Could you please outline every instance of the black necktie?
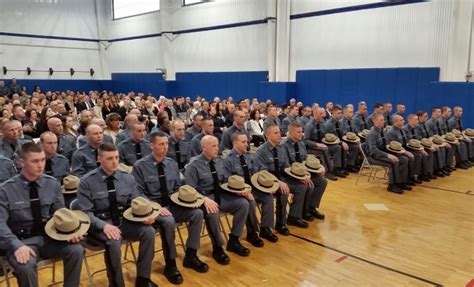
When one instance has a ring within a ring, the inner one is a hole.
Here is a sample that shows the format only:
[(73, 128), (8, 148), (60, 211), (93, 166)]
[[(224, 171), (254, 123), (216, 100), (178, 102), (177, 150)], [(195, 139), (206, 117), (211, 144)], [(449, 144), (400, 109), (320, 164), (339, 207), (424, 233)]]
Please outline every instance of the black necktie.
[(113, 225), (118, 226), (120, 226), (120, 214), (118, 208), (117, 200), (114, 181), (114, 176), (109, 176), (106, 178), (109, 203), (109, 211), (110, 215)]
[(458, 127), (460, 131), (463, 131), (462, 122), (461, 124), (461, 119), (459, 118), (457, 119), (458, 125)]
[(422, 124), (424, 130), (426, 134), (426, 137), (429, 137), (429, 133), (426, 127), (425, 123)]
[(135, 145), (135, 149), (136, 155), (137, 160), (142, 158), (141, 147), (140, 143), (136, 143)]
[(221, 201), (220, 192), (220, 185), (218, 175), (215, 167), (215, 163), (212, 159), (209, 163), (210, 169), (213, 179), (214, 192), (215, 200), (219, 205)]
[(160, 190), (161, 194), (162, 202), (159, 203), (163, 205), (164, 206), (170, 205), (169, 204), (169, 192), (167, 187), (166, 176), (164, 171), (164, 167), (163, 162), (161, 162), (157, 164), (157, 168), (160, 185)]
[(440, 135), (441, 137), (442, 134), (439, 123), (439, 121), (436, 121), (437, 131), (438, 129), (438, 135)]
[(249, 184), (250, 184), (250, 174), (249, 169), (246, 162), (244, 154), (243, 154), (239, 156), (240, 160), (240, 163), (244, 172), (244, 178), (246, 183)]
[(274, 170), (274, 174), (279, 180), (280, 178), (280, 171), (279, 164), (278, 151), (276, 147), (272, 149), (274, 164), (275, 172)]
[(318, 121), (316, 125), (317, 131), (317, 140), (320, 141), (321, 139), (320, 123)]
[(365, 120), (365, 117), (363, 116), (361, 116), (363, 122), (364, 128), (365, 129), (367, 129), (367, 124)]
[(447, 131), (448, 130), (449, 131), (448, 119), (444, 118), (445, 123)]
[(38, 188), (38, 186), (36, 182), (30, 182), (29, 185), (29, 190), (30, 204), (31, 214), (33, 218), (33, 232), (31, 233), (38, 235), (43, 233), (43, 224), (41, 212), (41, 203), (39, 199)]
[(101, 166), (100, 162), (98, 160), (98, 150), (96, 149), (95, 148), (94, 153), (96, 164), (96, 166), (99, 167)]
[(387, 116), (387, 125), (391, 125), (390, 115), (388, 113)]
[(296, 162), (300, 162), (300, 163), (302, 162), (300, 153), (299, 148), (299, 147), (298, 143), (294, 143), (295, 155), (295, 160)]
[(16, 150), (16, 146), (15, 143), (10, 143), (10, 145), (12, 149), (12, 150), (14, 154)]
[(412, 138), (415, 138), (415, 129), (413, 128), (411, 128), (411, 132)]
[(51, 159), (47, 159), (45, 165), (45, 174), (52, 176), (53, 176), (52, 164), (52, 160)]
[(340, 130), (339, 128), (339, 124), (337, 121), (335, 124), (337, 136), (341, 139), (342, 139), (342, 135)]
[(182, 169), (184, 167), (182, 162), (181, 161), (181, 154), (180, 150), (179, 141), (177, 141), (174, 146), (175, 148), (176, 160), (178, 164), (179, 169)]
[(402, 137), (403, 145), (406, 145), (406, 138), (404, 133), (403, 130), (400, 129), (400, 132)]
[(351, 121), (349, 120), (347, 120), (347, 123), (349, 127), (349, 131), (352, 132), (353, 132), (352, 126), (351, 125)]
[(382, 130), (381, 128), (380, 133), (383, 143), (383, 144), (385, 148), (386, 143), (385, 136), (384, 138), (383, 128)]

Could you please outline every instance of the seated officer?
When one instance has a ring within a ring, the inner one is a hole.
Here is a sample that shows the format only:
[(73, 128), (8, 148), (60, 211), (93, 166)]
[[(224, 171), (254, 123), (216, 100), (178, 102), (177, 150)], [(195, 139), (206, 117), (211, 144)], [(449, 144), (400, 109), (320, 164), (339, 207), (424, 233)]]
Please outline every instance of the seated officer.
[(368, 110), (367, 112), (367, 106), (365, 102), (359, 102), (358, 105), (358, 110), (355, 114), (353, 118), (354, 124), (356, 128), (357, 133), (361, 132), (365, 129), (370, 129), (367, 117)]
[(131, 124), (130, 128), (130, 137), (122, 141), (118, 146), (120, 161), (126, 165), (133, 166), (136, 161), (150, 154), (151, 152), (150, 148), (150, 144), (145, 138), (146, 132), (146, 128), (145, 123), (141, 122)]
[(0, 155), (0, 184), (10, 178), (11, 178), (17, 174), (17, 171), (15, 167), (14, 162), (10, 159), (9, 159), (2, 155)]
[[(421, 173), (419, 178), (424, 181), (430, 181), (433, 177), (433, 152), (430, 150), (421, 149), (419, 150), (415, 150), (412, 152), (416, 155), (420, 153), (422, 158), (421, 165)], [(413, 114), (409, 114), (407, 117), (407, 124), (401, 129), (409, 140), (415, 139), (418, 140), (422, 140), (422, 137), (417, 130), (418, 124), (418, 119), (417, 115)], [(420, 158), (419, 156), (416, 158)]]
[(293, 123), (297, 122), (297, 118), (299, 113), (299, 110), (297, 106), (293, 106), (289, 108), (289, 112), (287, 117), (283, 119), (281, 126), (281, 132), (283, 136), (286, 136), (287, 134), (289, 125)]
[(40, 142), (46, 156), (46, 161), (44, 170), (45, 174), (49, 175), (57, 179), (61, 183), (64, 177), (70, 174), (70, 170), (69, 161), (66, 157), (57, 153), (57, 138), (55, 134), (51, 132), (47, 131), (42, 133), (40, 137)]
[(56, 117), (51, 117), (47, 122), (48, 129), (56, 135), (58, 143), (57, 144), (57, 153), (63, 155), (69, 160), (71, 160), (73, 153), (77, 150), (76, 139), (72, 135), (64, 134), (64, 130), (62, 121)]
[[(250, 250), (241, 245), (239, 239), (242, 233), (247, 218), (249, 206), (248, 201), (243, 197), (232, 194), (228, 192), (221, 192), (220, 183), (225, 177), (223, 164), (223, 160), (217, 156), (219, 147), (217, 137), (207, 135), (202, 138), (201, 143), (202, 153), (198, 156), (186, 167), (185, 174), (185, 184), (195, 187), (198, 192), (205, 196), (204, 206), (205, 218), (205, 223), (212, 242), (213, 248), (212, 257), (220, 264), (224, 265), (229, 264), (230, 259), (225, 253), (222, 247), (224, 243), (220, 231), (219, 223), (220, 211), (233, 214), (233, 221), (232, 228), (227, 246), (227, 250), (235, 253), (241, 256), (249, 256)], [(205, 128), (205, 124), (203, 124), (203, 129)]]
[(367, 148), (368, 152), (367, 153), (368, 159), (370, 163), (389, 167), (389, 185), (387, 189), (390, 192), (401, 194), (405, 190), (411, 190), (411, 187), (407, 185), (408, 179), (408, 161), (407, 157), (403, 156), (398, 157), (388, 152), (387, 147), (388, 143), (383, 132), (384, 124), (384, 118), (382, 114), (376, 114), (373, 118), (374, 126), (371, 128), (366, 140)]
[(95, 169), (100, 166), (100, 162), (97, 161), (98, 150), (99, 146), (103, 143), (103, 133), (102, 128), (96, 125), (89, 125), (86, 130), (86, 134), (89, 142), (85, 145), (80, 147), (73, 155), (71, 164), (72, 174), (81, 177), (87, 173)]
[(96, 244), (104, 245), (105, 250), (104, 259), (106, 265), (108, 278), (110, 286), (125, 286), (121, 265), (121, 239), (140, 242), (137, 264), (137, 271), (136, 286), (158, 286), (150, 280), (151, 266), (154, 255), (155, 229), (151, 226), (156, 220), (152, 217), (147, 220), (139, 223), (123, 219), (122, 214), (125, 209), (129, 207), (133, 199), (140, 197), (133, 176), (118, 170), (119, 162), (119, 155), (116, 146), (110, 143), (104, 143), (98, 147), (98, 160), (101, 165), (81, 178), (77, 192), (78, 204), (79, 209), (87, 213), (91, 221), (91, 229), (89, 233), (89, 239)]
[(202, 225), (203, 213), (201, 209), (184, 208), (170, 203), (169, 196), (179, 188), (180, 184), (180, 172), (176, 162), (166, 156), (168, 148), (168, 135), (162, 132), (154, 132), (150, 134), (151, 147), (152, 153), (138, 161), (134, 165), (132, 174), (135, 178), (139, 192), (145, 195), (151, 200), (159, 203), (163, 207), (160, 211), (160, 216), (155, 223), (155, 227), (159, 229), (166, 264), (165, 269), (165, 275), (171, 283), (176, 284), (182, 283), (183, 279), (176, 266), (175, 226), (176, 222), (186, 222), (188, 229), (188, 239), (186, 245), (186, 255), (184, 261), (184, 266), (195, 270), (199, 272), (207, 272), (209, 266), (199, 260), (196, 254), (200, 247), (200, 233)]
[[(332, 133), (336, 135), (340, 139), (341, 143), (342, 151), (342, 164), (344, 169), (351, 172), (357, 172), (360, 170), (355, 167), (356, 158), (358, 158), (360, 150), (359, 143), (348, 141), (343, 138), (351, 129), (346, 130), (343, 121), (342, 108), (338, 105), (334, 105), (331, 118), (325, 123), (325, 128), (327, 133)], [(348, 127), (351, 128), (351, 126)]]
[[(446, 133), (443, 130), (441, 124), (441, 108), (437, 107), (432, 107), (432, 117), (424, 122), (424, 128), (427, 129), (431, 136), (436, 135), (442, 136)], [(446, 156), (445, 163), (446, 161), (446, 166), (445, 170), (449, 172), (453, 172), (454, 160), (455, 153), (457, 157), (456, 146), (446, 143), (445, 149), (446, 151)], [(419, 123), (422, 123), (421, 119)]]
[[(403, 147), (406, 148), (409, 140), (408, 136), (403, 129), (404, 119), (398, 115), (392, 116), (393, 126), (387, 130), (385, 138), (387, 142), (396, 141), (402, 144)], [(408, 157), (409, 162), (408, 169), (409, 184), (411, 185), (415, 183), (420, 184), (422, 181), (416, 177), (421, 174), (421, 167), (422, 159), (423, 155), (417, 151), (415, 154), (410, 151), (406, 151), (403, 155)]]
[[(462, 107), (456, 105), (453, 109), (453, 115), (448, 121), (448, 126), (450, 130), (456, 129), (462, 132), (465, 131), (465, 128), (462, 121), (462, 117), (463, 111)], [(469, 162), (474, 162), (474, 145), (471, 139), (465, 136), (463, 141), (464, 141), (468, 147)]]
[[(247, 219), (247, 241), (250, 242), (253, 246), (260, 247), (265, 245), (258, 235), (259, 230), (259, 226), (256, 214), (256, 203), (262, 204), (262, 216), (261, 221), (260, 236), (272, 242), (277, 242), (277, 237), (272, 233), (272, 228), (274, 228), (274, 206), (273, 197), (270, 193), (266, 193), (254, 188), (253, 187), (251, 195), (248, 199), (249, 205), (249, 213)], [(233, 148), (224, 159), (225, 178), (227, 178), (232, 175), (238, 175), (243, 177), (246, 184), (251, 185), (251, 177), (255, 172), (252, 156), (248, 153), (246, 151), (248, 144), (248, 139), (246, 133), (236, 132), (232, 136), (232, 144)]]
[(190, 143), (190, 156), (193, 157), (198, 155), (202, 152), (201, 147), (201, 141), (204, 136), (208, 135), (213, 136), (214, 128), (214, 123), (212, 119), (210, 118), (203, 118), (201, 121), (201, 125), (202, 129), (201, 133), (193, 137)]
[[(107, 127), (105, 120), (102, 118), (95, 117), (90, 121), (88, 125), (94, 124), (97, 125), (102, 128), (102, 131), (105, 132), (105, 131)], [(80, 147), (84, 145), (87, 144), (87, 137), (81, 136), (79, 136), (77, 140), (79, 148)], [(104, 133), (103, 135), (103, 140), (104, 144), (106, 142), (114, 143), (114, 141), (113, 137), (109, 135)]]
[(167, 157), (171, 158), (176, 161), (180, 170), (184, 170), (185, 164), (189, 163), (190, 157), (190, 142), (185, 139), (185, 123), (181, 120), (173, 120), (170, 125), (171, 131), (171, 135), (169, 138), (169, 143)]
[(337, 180), (336, 176), (344, 178), (347, 174), (343, 170), (343, 162), (342, 160), (343, 154), (341, 145), (337, 144), (331, 145), (327, 145), (321, 142), (326, 133), (324, 122), (324, 116), (325, 110), (321, 108), (316, 108), (314, 111), (314, 115), (312, 120), (307, 125), (304, 129), (304, 140), (307, 148), (314, 151), (321, 156), (328, 172), (325, 176), (331, 180)]
[(278, 116), (278, 112), (277, 107), (273, 104), (271, 104), (266, 106), (266, 118), (264, 121), (263, 126), (264, 131), (268, 125), (276, 125), (279, 127), (281, 127), (281, 122)]
[(17, 167), (18, 154), (21, 146), (20, 139), (19, 141), (20, 136), (21, 122), (14, 120), (3, 123), (2, 130), (3, 138), (0, 139), (0, 155), (4, 155), (3, 156), (14, 161)]
[[(303, 219), (311, 221), (315, 218), (322, 220), (325, 218), (325, 215), (316, 209), (319, 208), (322, 197), (323, 196), (327, 186), (327, 179), (323, 177), (321, 173), (315, 173), (311, 172), (311, 184), (307, 184), (307, 188), (303, 215)], [(290, 163), (297, 162), (302, 163), (307, 160), (308, 154), (303, 139), (303, 128), (297, 123), (293, 123), (289, 126), (287, 139), (282, 141), (281, 145), (286, 151)], [(333, 109), (333, 117), (336, 110), (335, 106)]]
[[(433, 145), (434, 149), (434, 175), (438, 177), (444, 177), (450, 175), (450, 169), (446, 163), (447, 153), (446, 147), (443, 146), (441, 147), (437, 145)], [(433, 135), (431, 131), (427, 128), (426, 123), (428, 119), (428, 114), (424, 111), (418, 111), (417, 114), (418, 120), (418, 124), (415, 128), (415, 134), (419, 134), (417, 137), (425, 138), (429, 138)]]
[(235, 111), (233, 115), (233, 119), (234, 119), (233, 125), (226, 130), (223, 134), (222, 136), (222, 140), (220, 146), (220, 153), (221, 151), (226, 149), (231, 150), (232, 148), (232, 138), (231, 140), (232, 135), (236, 132), (240, 132), (246, 134), (246, 135), (248, 139), (248, 143), (250, 143), (251, 138), (249, 132), (245, 129), (244, 125), (247, 119), (246, 114), (242, 111)]
[[(289, 160), (284, 149), (280, 146), (281, 134), (278, 126), (270, 123), (264, 131), (267, 141), (263, 144), (259, 146), (255, 154), (255, 171), (267, 170), (278, 178), (280, 187), (277, 194), (276, 217), (276, 225), (275, 229), (282, 235), (289, 235), (289, 231), (285, 224), (287, 224), (303, 228), (308, 228), (308, 223), (302, 219), (305, 197), (307, 186), (304, 182), (294, 179), (283, 172), (285, 168), (290, 166)], [(288, 218), (286, 208), (288, 200), (288, 196), (290, 192), (294, 195), (293, 202), (290, 207)]]
[(14, 270), (13, 274), (17, 277), (19, 286), (38, 286), (37, 262), (42, 258), (61, 258), (64, 263), (64, 286), (79, 286), (80, 276), (84, 252), (83, 248), (79, 243), (83, 236), (74, 236), (67, 243), (53, 240), (44, 235), (44, 222), (53, 216), (54, 211), (64, 207), (64, 203), (59, 183), (52, 177), (43, 174), (45, 162), (45, 155), (41, 147), (33, 143), (25, 143), (20, 149), (20, 163), (22, 167), (22, 173), (10, 179), (0, 186), (0, 248), (6, 252), (6, 258)]

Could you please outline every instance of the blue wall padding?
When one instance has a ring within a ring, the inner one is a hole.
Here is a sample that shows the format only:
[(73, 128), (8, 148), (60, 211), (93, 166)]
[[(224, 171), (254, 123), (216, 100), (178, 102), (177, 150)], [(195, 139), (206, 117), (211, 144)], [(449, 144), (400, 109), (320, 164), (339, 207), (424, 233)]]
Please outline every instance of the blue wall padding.
[(204, 97), (208, 100), (211, 100), (215, 97), (225, 98), (229, 96), (233, 97), (235, 101), (245, 98), (253, 98), (259, 96), (259, 83), (267, 80), (268, 73), (265, 71), (256, 71), (252, 72), (200, 72), (176, 73), (176, 88), (172, 91), (176, 94), (168, 96), (173, 96), (177, 95), (194, 98), (199, 95)]
[(268, 99), (272, 99), (275, 102), (280, 105), (284, 103), (288, 103), (291, 98), (296, 98), (296, 82), (261, 82), (259, 86), (260, 88), (258, 97), (259, 101), (264, 101)]
[(163, 95), (167, 95), (167, 86), (166, 82), (163, 78), (161, 73), (112, 73), (112, 90), (115, 92), (126, 93), (131, 91), (138, 92), (142, 92), (146, 95), (150, 93), (151, 94), (156, 96)]

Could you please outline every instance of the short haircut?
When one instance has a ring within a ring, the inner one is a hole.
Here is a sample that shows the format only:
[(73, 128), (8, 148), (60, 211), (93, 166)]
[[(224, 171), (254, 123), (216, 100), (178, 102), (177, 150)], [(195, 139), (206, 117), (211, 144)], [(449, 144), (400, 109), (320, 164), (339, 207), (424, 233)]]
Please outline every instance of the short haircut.
[(415, 114), (419, 117), (420, 117), (427, 113), (426, 111), (421, 110), (419, 111)]
[(47, 131), (43, 132), (40, 136), (40, 141), (43, 142), (45, 136), (54, 136), (56, 139), (57, 137), (54, 133), (49, 131)]
[(203, 115), (199, 113), (195, 114), (193, 117), (193, 121), (197, 121), (198, 116), (199, 117), (203, 117)]
[(333, 112), (336, 111), (342, 111), (342, 109), (340, 105), (334, 105), (333, 108)]
[(383, 117), (385, 116), (381, 113), (376, 113), (373, 117), (373, 121), (377, 120), (379, 117)]
[(153, 143), (157, 137), (166, 137), (167, 139), (168, 135), (166, 133), (159, 131), (154, 131), (156, 132), (152, 132), (149, 137), (150, 142), (152, 142)]
[(415, 114), (409, 114), (407, 117), (408, 121), (409, 120), (416, 117), (416, 118), (419, 117)]
[(100, 155), (100, 156), (105, 152), (119, 151), (116, 145), (112, 143), (108, 142), (105, 142), (100, 145), (98, 149), (98, 155)]
[(448, 110), (449, 109), (451, 108), (448, 106), (443, 106), (442, 108), (442, 112), (444, 112)]
[(186, 127), (186, 125), (185, 125), (183, 120), (179, 119), (176, 119), (170, 122), (170, 129), (173, 130), (175, 129), (175, 125), (178, 123), (183, 123), (184, 127)]
[(431, 111), (433, 112), (438, 109), (442, 110), (441, 109), (439, 106), (435, 106), (433, 107), (432, 107)]
[(377, 108), (383, 107), (383, 105), (379, 103), (377, 103), (374, 105), (374, 109), (379, 109)]
[(270, 129), (276, 127), (278, 127), (278, 125), (274, 124), (270, 124), (265, 128), (264, 133), (265, 134), (267, 134)]
[(291, 123), (288, 127), (288, 130), (295, 128), (302, 128), (302, 125), (297, 122), (295, 122)]
[(233, 133), (231, 137), (231, 141), (233, 142), (237, 141), (239, 136), (243, 136), (241, 135), (248, 136), (245, 133), (237, 131), (238, 132)]
[(277, 107), (273, 104), (270, 104), (266, 106), (266, 111), (268, 112), (270, 108), (274, 108), (272, 107), (276, 108)]
[(41, 146), (33, 142), (28, 142), (24, 144), (23, 144), (20, 149), (20, 155), (19, 153), (20, 158), (26, 160), (30, 152), (31, 153), (39, 153), (43, 152), (43, 150)]

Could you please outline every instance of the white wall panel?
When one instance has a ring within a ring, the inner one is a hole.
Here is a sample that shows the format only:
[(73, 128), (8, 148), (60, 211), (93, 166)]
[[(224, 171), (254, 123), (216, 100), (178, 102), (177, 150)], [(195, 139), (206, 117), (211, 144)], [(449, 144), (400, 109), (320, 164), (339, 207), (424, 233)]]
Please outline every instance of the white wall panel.
[[(97, 20), (95, 9), (94, 0), (83, 0), (79, 1), (71, 0), (0, 0), (0, 31), (5, 32), (28, 34), (95, 39), (98, 39)], [(94, 42), (68, 41), (59, 40), (15, 37), (2, 36), (0, 40), (0, 62), (11, 69), (24, 69), (28, 66), (34, 69), (47, 69), (51, 67), (55, 70), (68, 70), (72, 67), (76, 70), (88, 70), (92, 67), (96, 72), (95, 78), (100, 78), (102, 73), (98, 44)], [(51, 78), (48, 73), (33, 73), (30, 78), (39, 78), (67, 79), (71, 77), (66, 73), (54, 73)], [(0, 74), (1, 78), (28, 78), (25, 72), (11, 72), (6, 75)], [(86, 74), (77, 73), (72, 78), (76, 79), (91, 78)]]
[[(296, 69), (326, 69), (380, 67), (426, 67), (437, 66), (441, 67), (441, 79), (453, 79), (452, 73), (447, 72), (448, 62), (451, 51), (449, 45), (453, 15), (453, 1), (441, 0), (434, 0), (430, 2), (359, 11), (293, 20), (291, 24), (291, 47), (290, 64), (291, 74), (294, 78)], [(293, 1), (293, 9), (299, 11), (304, 9), (297, 8), (301, 1)], [(301, 2), (308, 4), (308, 0)]]

